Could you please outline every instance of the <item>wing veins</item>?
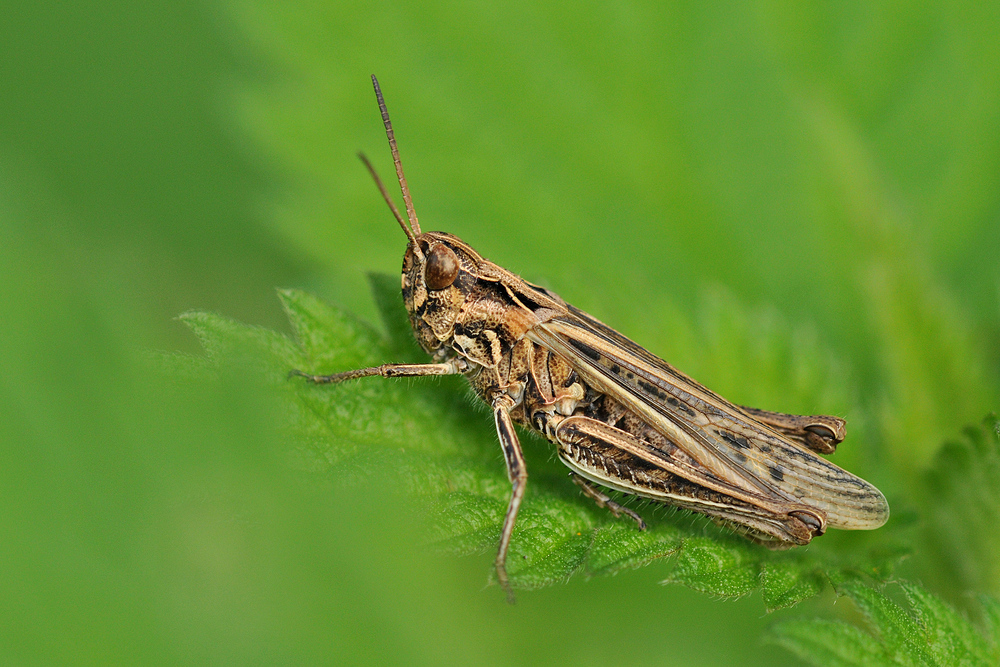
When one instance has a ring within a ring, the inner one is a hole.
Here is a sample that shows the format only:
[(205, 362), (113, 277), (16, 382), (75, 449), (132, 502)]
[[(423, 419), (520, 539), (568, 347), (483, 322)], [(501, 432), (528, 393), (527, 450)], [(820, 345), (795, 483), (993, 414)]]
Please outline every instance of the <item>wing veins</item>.
[[(806, 498), (833, 515), (832, 524), (871, 523), (884, 520), (889, 511), (883, 495), (872, 485), (774, 432), (739, 409), (612, 329), (569, 305), (569, 312), (552, 317), (529, 332), (529, 336), (570, 360), (575, 368), (598, 388), (611, 392), (623, 403), (647, 420), (650, 425), (684, 449), (714, 475), (756, 496), (773, 494), (796, 504)], [(649, 381), (651, 387), (639, 389), (598, 361), (604, 358)], [(736, 438), (742, 437), (747, 446), (734, 455), (735, 445), (721, 442), (708, 432), (709, 427)], [(706, 423), (698, 425), (678, 415), (682, 407), (692, 411), (692, 418), (700, 413)], [(776, 466), (783, 474), (780, 480), (765, 472)], [(763, 452), (764, 448), (781, 450), (780, 459)], [(754, 471), (735, 458), (739, 456), (752, 460)], [(591, 349), (586, 355), (573, 342)], [(728, 426), (718, 421), (729, 421), (734, 426)], [(664, 396), (650, 389), (663, 390)], [(677, 406), (669, 405), (672, 397)]]

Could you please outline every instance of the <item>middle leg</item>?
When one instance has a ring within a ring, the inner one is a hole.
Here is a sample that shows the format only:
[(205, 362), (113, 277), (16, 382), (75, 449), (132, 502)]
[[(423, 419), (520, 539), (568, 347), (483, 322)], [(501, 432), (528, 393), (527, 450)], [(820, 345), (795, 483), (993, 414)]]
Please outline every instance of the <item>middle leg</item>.
[(583, 490), (584, 494), (593, 499), (597, 505), (608, 510), (617, 518), (624, 514), (630, 517), (637, 523), (640, 530), (646, 530), (647, 527), (642, 517), (632, 510), (627, 508), (612, 500), (608, 495), (601, 492), (587, 480), (578, 474), (570, 472), (570, 475), (574, 482)]

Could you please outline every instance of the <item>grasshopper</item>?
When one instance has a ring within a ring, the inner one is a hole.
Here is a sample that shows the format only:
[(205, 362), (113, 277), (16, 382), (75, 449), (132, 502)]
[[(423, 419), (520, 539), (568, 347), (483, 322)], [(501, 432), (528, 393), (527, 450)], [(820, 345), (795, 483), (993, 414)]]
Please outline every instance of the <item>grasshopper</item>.
[(505, 561), (518, 511), (525, 494), (527, 471), (514, 424), (541, 434), (550, 441), (581, 491), (617, 517), (628, 516), (643, 530), (647, 526), (638, 514), (614, 501), (603, 488), (691, 510), (707, 516), (774, 550), (804, 545), (830, 528), (871, 530), (885, 524), (890, 510), (878, 488), (816, 455), (832, 453), (845, 436), (845, 421), (836, 417), (791, 415), (736, 405), (719, 396), (616, 331), (542, 287), (530, 283), (486, 259), (459, 238), (443, 232), (422, 232), (411, 200), (388, 112), (376, 77), (371, 76), (406, 209), (405, 221), (368, 159), (359, 154), (408, 240), (402, 266), (402, 295), (416, 339), (433, 360), (425, 364), (390, 364), (327, 375), (291, 371), (313, 383), (336, 383), (370, 376), (393, 377), (464, 375), (477, 395), (491, 407), (512, 489), (494, 562), (498, 581), (513, 602)]

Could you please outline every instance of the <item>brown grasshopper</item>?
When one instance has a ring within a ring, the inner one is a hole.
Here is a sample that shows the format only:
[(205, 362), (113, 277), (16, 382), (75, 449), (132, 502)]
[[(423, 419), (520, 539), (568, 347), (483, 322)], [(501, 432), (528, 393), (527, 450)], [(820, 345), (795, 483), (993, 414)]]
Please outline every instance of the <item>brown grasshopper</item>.
[(806, 544), (829, 528), (874, 529), (884, 524), (890, 512), (885, 498), (876, 487), (816, 455), (832, 453), (845, 436), (845, 421), (832, 416), (797, 416), (734, 405), (550, 291), (531, 283), (487, 260), (460, 239), (444, 232), (422, 232), (410, 197), (387, 109), (377, 79), (371, 76), (405, 204), (408, 226), (368, 160), (360, 155), (408, 239), (402, 267), (402, 295), (416, 339), (434, 361), (426, 364), (391, 364), (328, 375), (312, 375), (292, 370), (314, 383), (335, 383), (368, 376), (394, 377), (462, 374), (492, 410), (512, 489), (495, 561), (497, 579), (513, 601), (505, 561), (518, 510), (524, 497), (527, 472), (514, 424), (539, 432), (552, 442), (583, 493), (616, 516), (627, 515), (645, 530), (643, 518), (619, 504), (595, 485), (702, 513), (775, 550)]

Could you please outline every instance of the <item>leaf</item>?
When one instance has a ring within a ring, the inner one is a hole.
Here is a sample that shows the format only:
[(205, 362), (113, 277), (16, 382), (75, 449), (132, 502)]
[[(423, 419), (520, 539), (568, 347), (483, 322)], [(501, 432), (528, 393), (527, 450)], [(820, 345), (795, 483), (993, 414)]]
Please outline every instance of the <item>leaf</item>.
[[(390, 483), (412, 496), (415, 515), (428, 523), (427, 547), (458, 555), (494, 552), (511, 490), (498, 455), (492, 421), (468, 406), (468, 391), (461, 378), (358, 382), (319, 386), (286, 377), (292, 368), (319, 374), (389, 362), (427, 359), (414, 343), (407, 317), (399, 302), (398, 279), (373, 274), (369, 282), (387, 334), (299, 290), (282, 290), (278, 292), (296, 340), (207, 313), (189, 313), (180, 318), (196, 332), (215, 368), (244, 375), (251, 368), (282, 396), (290, 448), (301, 467), (360, 490)], [(646, 532), (596, 506), (569, 484), (562, 464), (529, 457), (531, 478), (511, 541), (507, 567), (512, 586), (532, 590), (576, 576), (607, 576), (672, 556), (673, 565), (664, 583), (679, 583), (720, 598), (737, 598), (761, 588), (768, 611), (796, 604), (822, 590), (826, 569), (846, 567), (831, 550), (823, 559), (804, 552), (770, 552), (688, 513), (673, 511), (662, 517), (648, 516)], [(783, 366), (809, 370), (797, 374), (800, 387), (809, 394), (828, 378), (809, 353), (797, 359), (779, 333), (787, 327), (751, 323), (734, 304), (713, 296), (702, 327), (715, 331), (718, 343), (764, 329), (769, 332), (764, 342), (738, 356), (742, 358), (767, 357), (758, 367), (771, 369), (760, 377), (779, 378)], [(521, 439), (527, 451), (540, 445), (530, 435)]]
[(738, 598), (760, 589), (768, 612), (794, 605), (819, 593), (825, 585), (825, 567), (799, 554), (791, 553), (761, 553), (761, 548), (735, 537), (727, 539), (693, 538), (684, 540), (677, 552), (674, 568), (663, 583), (679, 583), (708, 594), (725, 599)]
[(824, 586), (824, 578), (822, 572), (818, 570), (809, 570), (794, 563), (779, 562), (765, 564), (761, 576), (761, 586), (768, 611), (771, 611), (791, 606), (805, 599), (812, 597), (820, 592)]
[(592, 576), (615, 574), (621, 570), (633, 569), (674, 553), (680, 549), (682, 544), (681, 530), (675, 526), (667, 524), (655, 525), (644, 532), (636, 532), (633, 526), (623, 522), (616, 522), (597, 528), (593, 535), (592, 549), (587, 562), (587, 575)]
[(797, 619), (784, 622), (772, 629), (771, 641), (788, 649), (801, 658), (815, 665), (825, 667), (848, 667), (862, 665), (869, 667), (878, 667), (897, 664), (888, 657), (876, 639), (848, 623), (818, 619), (813, 620)]
[[(774, 627), (772, 640), (815, 664), (865, 665), (870, 664), (940, 665), (993, 665), (1000, 662), (1000, 602), (986, 594), (978, 597), (984, 629), (975, 628), (960, 612), (923, 587), (903, 580), (899, 584), (908, 604), (908, 609), (856, 578), (838, 571), (834, 577), (838, 591), (850, 597), (871, 626), (872, 635), (863, 635), (859, 629), (841, 622), (819, 621), (793, 621)], [(995, 584), (997, 574), (995, 525), (1000, 516), (1000, 424), (992, 415), (980, 425), (963, 429), (963, 439), (943, 444), (924, 476), (925, 545), (936, 553), (938, 568), (928, 570), (948, 580), (945, 590), (991, 589)]]
[(843, 621), (797, 619), (779, 624), (772, 628), (769, 640), (787, 648), (812, 664), (826, 666), (910, 665), (915, 666), (949, 665), (987, 666), (996, 664), (1000, 658), (992, 617), (997, 607), (996, 600), (987, 596), (980, 599), (987, 619), (985, 632), (977, 628), (948, 604), (918, 585), (904, 581), (899, 583), (909, 604), (909, 610), (877, 590), (857, 579), (849, 578), (839, 582), (838, 590), (848, 596), (862, 613), (870, 628), (870, 634)]
[(990, 645), (993, 655), (1000, 655), (1000, 601), (993, 597), (984, 594), (978, 595), (978, 601), (983, 609), (983, 622), (985, 630), (985, 636)]
[(388, 274), (370, 273), (368, 277), (371, 288), (372, 295), (388, 335), (388, 343), (391, 351), (399, 361), (420, 362), (426, 358), (415, 341), (410, 323), (402, 303), (399, 278)]
[(1000, 521), (1000, 421), (992, 414), (978, 425), (965, 428), (962, 439), (947, 442), (941, 447), (923, 478), (922, 492), (924, 496), (923, 511), (925, 522), (923, 536), (930, 562), (926, 569), (927, 575), (938, 580), (941, 587), (956, 590), (996, 591), (1000, 586), (1000, 561), (996, 558), (1000, 545), (996, 527)]
[(757, 587), (761, 565), (750, 551), (754, 547), (734, 544), (728, 545), (706, 538), (693, 538), (685, 542), (683, 548), (677, 556), (675, 566), (671, 574), (663, 583), (681, 583), (702, 592), (725, 598), (735, 598), (748, 594)]
[(367, 365), (375, 362), (376, 354), (383, 346), (383, 341), (376, 331), (364, 323), (328, 306), (309, 294), (295, 290), (279, 290), (278, 294), (293, 329), (297, 342), (310, 363), (334, 366)]
[(941, 664), (990, 664), (990, 649), (986, 640), (970, 623), (951, 607), (919, 586), (908, 582), (900, 582), (917, 619), (924, 628), (926, 640), (932, 656)]
[(840, 585), (839, 590), (849, 596), (870, 622), (888, 653), (897, 662), (908, 665), (928, 665), (936, 663), (923, 645), (923, 632), (917, 621), (902, 608), (874, 589), (854, 580), (849, 580)]

